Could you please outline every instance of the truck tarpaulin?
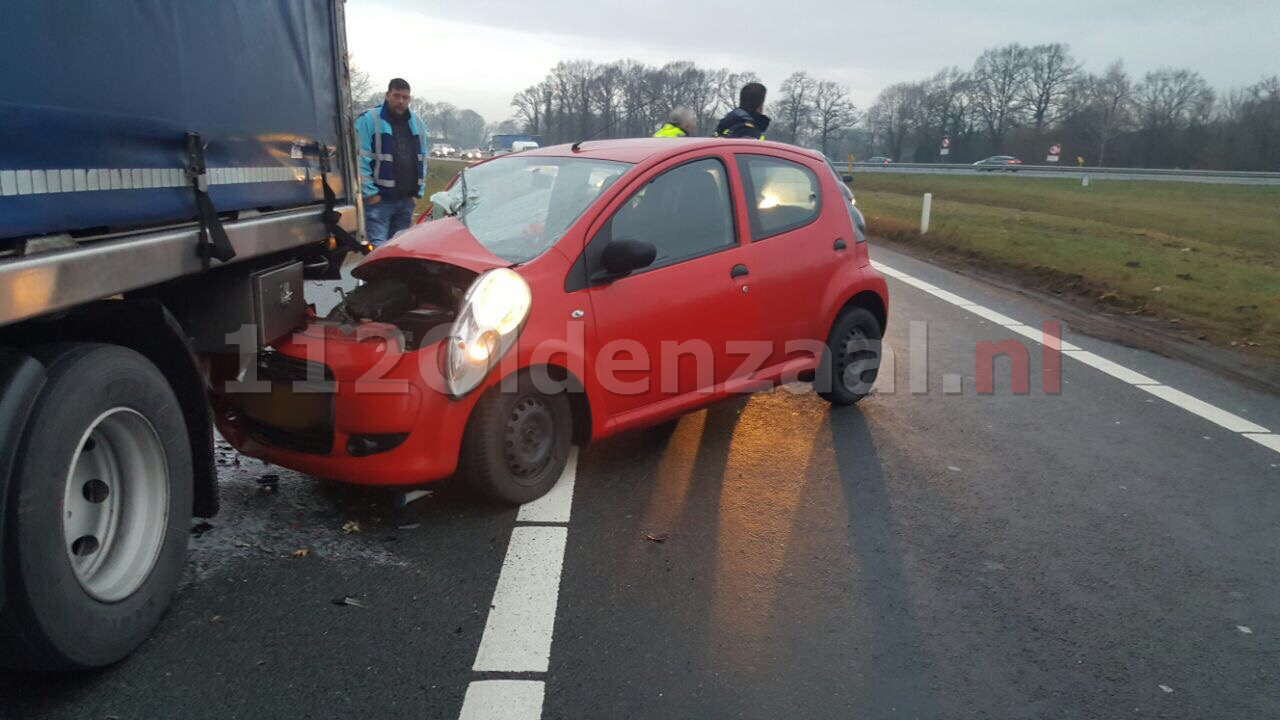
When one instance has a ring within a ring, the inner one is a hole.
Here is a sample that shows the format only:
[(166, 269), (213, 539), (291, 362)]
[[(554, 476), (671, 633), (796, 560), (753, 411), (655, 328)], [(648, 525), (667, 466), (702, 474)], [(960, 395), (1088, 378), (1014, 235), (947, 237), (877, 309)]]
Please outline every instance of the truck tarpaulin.
[[(335, 34), (336, 0), (263, 0), (85, 2), (73, 0), (7, 0), (0, 7), (0, 237), (0, 251), (6, 239), (61, 232), (83, 232), (195, 220), (197, 211), (191, 181), (183, 174), (189, 160), (187, 133), (197, 133), (202, 141), (212, 203), (217, 212), (279, 209), (322, 202), (318, 146), (338, 147), (342, 119)], [(342, 148), (328, 182), (343, 198)]]

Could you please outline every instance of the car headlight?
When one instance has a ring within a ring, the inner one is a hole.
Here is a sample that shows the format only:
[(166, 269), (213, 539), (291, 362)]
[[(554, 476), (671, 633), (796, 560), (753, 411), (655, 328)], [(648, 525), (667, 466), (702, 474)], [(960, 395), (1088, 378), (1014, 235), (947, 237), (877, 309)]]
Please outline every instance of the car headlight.
[(453, 326), (446, 355), (446, 381), (450, 394), (460, 397), (475, 388), (512, 346), (529, 313), (531, 305), (531, 291), (527, 282), (517, 273), (505, 267), (485, 272), (476, 279), (466, 293), (462, 308)]

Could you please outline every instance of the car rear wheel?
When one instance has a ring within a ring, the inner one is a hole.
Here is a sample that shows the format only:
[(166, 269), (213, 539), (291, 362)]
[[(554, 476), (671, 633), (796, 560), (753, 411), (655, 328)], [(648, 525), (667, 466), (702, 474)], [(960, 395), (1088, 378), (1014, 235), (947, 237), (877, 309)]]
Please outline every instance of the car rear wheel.
[(851, 307), (843, 310), (833, 324), (827, 343), (828, 352), (826, 352), (814, 379), (819, 395), (833, 405), (844, 406), (858, 402), (870, 392), (878, 375), (881, 353), (881, 327), (875, 317), (865, 308)]
[(512, 392), (503, 391), (501, 384), (488, 390), (475, 407), (464, 438), (460, 462), (460, 472), (468, 484), (488, 498), (507, 503), (519, 504), (529, 502), (547, 493), (558, 481), (568, 460), (572, 442), (572, 412), (568, 398), (563, 393), (545, 394), (534, 387), (529, 374), (522, 372), (517, 379), (517, 389)]
[(184, 569), (192, 511), (192, 458), (184, 418), (171, 388), (155, 366), (135, 351), (110, 345), (76, 344), (32, 349), (30, 353), (45, 363), (49, 379), (38, 397), (17, 452), (18, 462), (4, 532), (6, 585), (10, 601), (0, 617), (0, 664), (27, 669), (65, 670), (97, 667), (116, 662), (136, 648), (160, 621)]

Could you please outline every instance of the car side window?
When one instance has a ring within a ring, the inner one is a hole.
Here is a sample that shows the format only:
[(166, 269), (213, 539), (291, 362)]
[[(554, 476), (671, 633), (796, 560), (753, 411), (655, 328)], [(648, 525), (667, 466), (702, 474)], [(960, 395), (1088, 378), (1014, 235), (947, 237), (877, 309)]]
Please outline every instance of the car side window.
[(816, 174), (807, 167), (790, 161), (768, 156), (743, 154), (738, 156), (738, 165), (748, 197), (748, 209), (753, 241), (759, 241), (806, 225), (816, 220), (821, 211), (821, 188)]
[(647, 183), (623, 204), (594, 238), (588, 248), (588, 265), (593, 271), (601, 267), (600, 259), (604, 247), (610, 240), (630, 239), (652, 243), (657, 250), (655, 261), (647, 269), (669, 265), (721, 250), (736, 244), (726, 167), (717, 159), (707, 158), (682, 165), (666, 172)]

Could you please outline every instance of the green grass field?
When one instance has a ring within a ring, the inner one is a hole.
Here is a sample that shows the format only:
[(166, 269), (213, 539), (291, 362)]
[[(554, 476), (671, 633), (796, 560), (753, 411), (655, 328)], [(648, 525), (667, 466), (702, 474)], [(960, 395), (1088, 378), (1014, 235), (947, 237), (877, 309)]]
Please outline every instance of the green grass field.
[[(1012, 276), (1035, 288), (1113, 304), (1118, 308), (1174, 320), (1210, 341), (1280, 358), (1280, 187), (1098, 180), (1086, 189), (1078, 180), (876, 173), (856, 176), (853, 186), (872, 235)], [(918, 235), (922, 194), (933, 193), (930, 233)]]

